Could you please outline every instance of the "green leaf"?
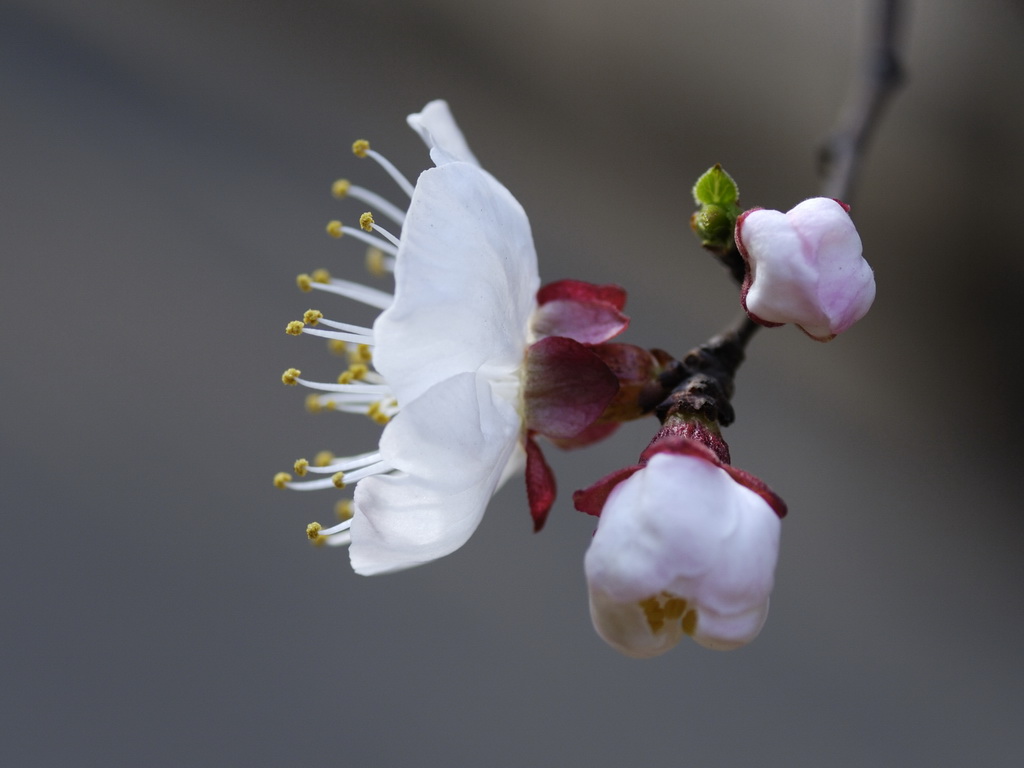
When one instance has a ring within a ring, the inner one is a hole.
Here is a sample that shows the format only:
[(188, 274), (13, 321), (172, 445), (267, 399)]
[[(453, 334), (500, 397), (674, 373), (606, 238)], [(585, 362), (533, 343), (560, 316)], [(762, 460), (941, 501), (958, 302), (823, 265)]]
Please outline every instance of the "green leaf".
[(737, 185), (728, 173), (724, 171), (720, 164), (716, 164), (702, 175), (697, 181), (693, 189), (694, 199), (698, 205), (717, 205), (728, 209), (734, 207), (738, 200), (739, 194)]

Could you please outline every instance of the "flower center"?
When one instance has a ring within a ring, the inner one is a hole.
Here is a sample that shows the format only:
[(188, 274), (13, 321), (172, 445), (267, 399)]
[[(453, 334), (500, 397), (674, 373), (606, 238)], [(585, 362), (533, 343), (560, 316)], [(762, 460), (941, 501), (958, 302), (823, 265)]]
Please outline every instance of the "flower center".
[(696, 609), (688, 607), (688, 600), (664, 591), (658, 595), (652, 596), (638, 603), (652, 632), (657, 634), (678, 621), (684, 633), (692, 636), (696, 630), (698, 617)]

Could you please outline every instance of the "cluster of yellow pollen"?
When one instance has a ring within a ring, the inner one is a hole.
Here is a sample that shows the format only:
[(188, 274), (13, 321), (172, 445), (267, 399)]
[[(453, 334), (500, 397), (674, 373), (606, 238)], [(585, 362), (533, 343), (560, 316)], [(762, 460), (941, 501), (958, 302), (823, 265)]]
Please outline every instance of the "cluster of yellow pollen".
[(292, 476), (285, 472), (279, 472), (274, 476), (273, 483), (276, 488), (282, 489), (286, 487), (286, 484), (292, 480)]
[[(387, 424), (392, 417), (386, 413), (385, 408), (387, 404), (383, 401), (376, 401), (369, 406), (367, 414), (372, 420), (378, 424), (383, 425)], [(390, 405), (396, 405), (395, 401), (391, 401)]]
[(342, 199), (346, 197), (351, 186), (350, 182), (346, 179), (337, 179), (332, 185), (332, 194), (335, 198)]
[(370, 144), (367, 140), (361, 139), (355, 141), (352, 146), (352, 150), (355, 155), (360, 158), (365, 158), (367, 153), (370, 148)]
[(374, 277), (383, 277), (389, 272), (385, 265), (385, 254), (381, 249), (374, 247), (368, 247), (366, 254), (366, 268)]
[(300, 477), (304, 477), (308, 471), (309, 462), (305, 458), (301, 458), (296, 461), (294, 465), (294, 470), (296, 475)]
[(360, 226), (364, 231), (373, 232), (374, 220), (371, 212), (366, 212), (361, 215), (359, 220)]
[(286, 326), (286, 333), (290, 335), (297, 336), (301, 335), (305, 324), (301, 321), (290, 321)]
[(347, 384), (364, 379), (369, 372), (368, 366), (363, 363), (352, 363), (347, 370), (341, 373), (337, 380), (339, 384)]
[(318, 310), (310, 309), (304, 313), (303, 320), (304, 323), (311, 326), (315, 326), (318, 324), (319, 320), (323, 318), (323, 313)]
[(288, 368), (282, 375), (282, 382), (287, 385), (292, 386), (296, 385), (298, 382), (298, 378), (301, 373), (298, 369), (292, 368)]
[(326, 229), (327, 233), (332, 237), (339, 238), (343, 235), (343, 226), (341, 222), (337, 220), (332, 220), (327, 224)]
[(639, 605), (652, 632), (656, 634), (666, 626), (667, 622), (681, 621), (682, 630), (688, 635), (692, 635), (696, 629), (698, 616), (696, 610), (688, 608), (687, 600), (663, 591), (661, 594), (640, 601)]
[(322, 400), (320, 396), (315, 394), (310, 394), (306, 396), (305, 405), (307, 412), (312, 414), (319, 413), (326, 410), (329, 411), (335, 410), (337, 406), (336, 402), (332, 399)]
[(311, 541), (318, 541), (320, 537), (319, 533), (323, 526), (317, 522), (313, 522), (308, 525), (306, 530), (307, 536)]
[(317, 269), (311, 274), (304, 273), (297, 275), (296, 282), (300, 290), (307, 292), (312, 290), (312, 283), (318, 283), (327, 284), (330, 280), (330, 273), (325, 269)]
[(335, 511), (339, 520), (343, 521), (351, 519), (354, 515), (354, 507), (352, 499), (342, 499), (337, 502), (335, 506)]

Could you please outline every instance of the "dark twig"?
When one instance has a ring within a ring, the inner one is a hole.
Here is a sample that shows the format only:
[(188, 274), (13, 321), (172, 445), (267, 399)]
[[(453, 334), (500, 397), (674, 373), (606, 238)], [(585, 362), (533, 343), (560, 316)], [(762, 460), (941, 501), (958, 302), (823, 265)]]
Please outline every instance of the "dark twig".
[(882, 112), (892, 94), (902, 84), (904, 77), (899, 48), (904, 9), (902, 0), (875, 0), (861, 73), (851, 90), (834, 131), (820, 150), (819, 163), (822, 196), (848, 201), (851, 193), (860, 159)]

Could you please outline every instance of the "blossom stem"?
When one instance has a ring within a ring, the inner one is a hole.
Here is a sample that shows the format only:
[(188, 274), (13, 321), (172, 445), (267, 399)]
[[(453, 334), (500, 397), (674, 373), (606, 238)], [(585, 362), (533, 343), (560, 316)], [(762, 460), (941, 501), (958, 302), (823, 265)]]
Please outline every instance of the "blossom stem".
[(859, 77), (852, 85), (834, 131), (825, 141), (819, 153), (819, 171), (821, 178), (821, 195), (849, 202), (860, 159), (889, 99), (904, 80), (904, 69), (900, 60), (900, 41), (904, 15), (904, 3), (900, 0), (876, 0), (872, 11), (873, 17)]
[(640, 404), (644, 411), (653, 411), (662, 423), (672, 416), (694, 417), (723, 426), (729, 425), (736, 418), (730, 401), (734, 391), (734, 377), (745, 356), (746, 345), (760, 327), (744, 314), (733, 326), (706, 342), (692, 349), (680, 360), (670, 362), (656, 381), (649, 384), (640, 394)]

